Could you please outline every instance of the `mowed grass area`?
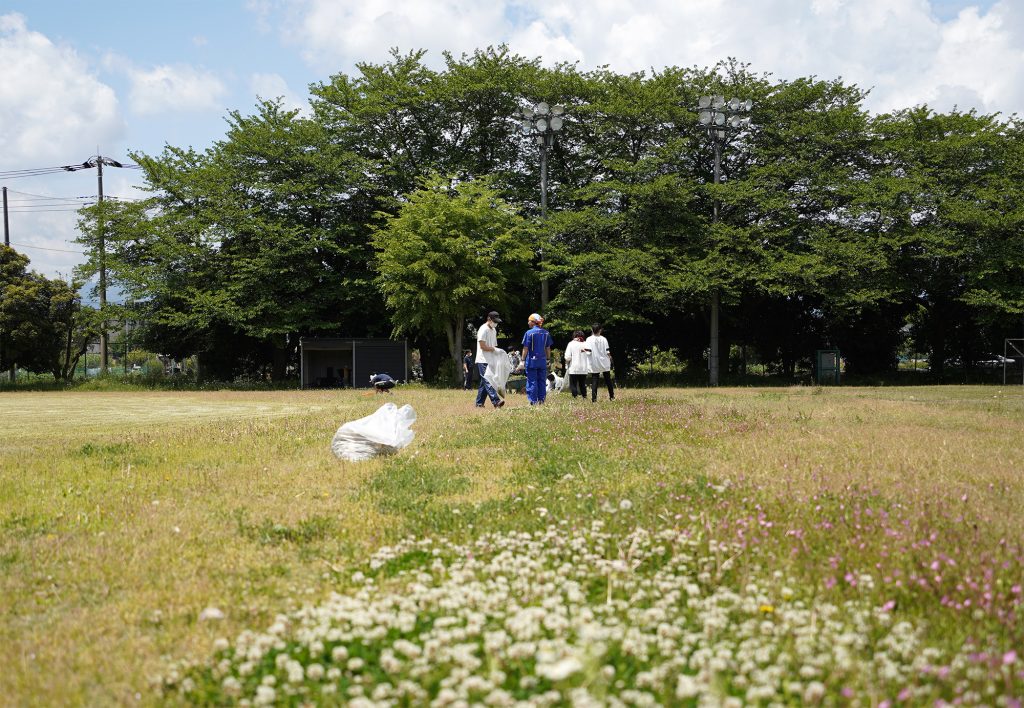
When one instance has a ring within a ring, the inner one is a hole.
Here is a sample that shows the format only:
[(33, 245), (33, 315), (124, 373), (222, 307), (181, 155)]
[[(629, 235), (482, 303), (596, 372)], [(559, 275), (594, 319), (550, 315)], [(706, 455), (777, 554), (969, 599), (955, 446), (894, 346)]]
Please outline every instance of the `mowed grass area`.
[[(995, 679), (978, 679), (979, 691), (991, 683), (1002, 696), (1021, 689), (1021, 580), (1024, 575), (1024, 394), (1019, 387), (704, 389), (621, 390), (616, 401), (582, 402), (563, 394), (532, 410), (517, 396), (501, 411), (473, 408), (471, 393), (408, 387), (386, 399), (415, 407), (417, 439), (398, 455), (360, 463), (337, 461), (329, 450), (331, 436), (342, 422), (369, 414), (385, 400), (358, 392), (4, 393), (0, 404), (0, 702), (18, 705), (86, 705), (167, 701), (152, 683), (181, 658), (209, 661), (217, 639), (268, 627), (278, 615), (355, 587), (352, 577), (375, 551), (410, 535), (470, 544), (485, 534), (587, 528), (595, 519), (622, 538), (637, 528), (681, 530), (730, 555), (703, 584), (736, 587), (773, 577), (805, 601), (862, 599), (921, 628), (925, 640), (954, 652), (967, 641)], [(222, 619), (200, 619), (207, 607), (222, 611)], [(949, 699), (977, 689), (949, 686)], [(874, 690), (852, 679), (852, 690)]]

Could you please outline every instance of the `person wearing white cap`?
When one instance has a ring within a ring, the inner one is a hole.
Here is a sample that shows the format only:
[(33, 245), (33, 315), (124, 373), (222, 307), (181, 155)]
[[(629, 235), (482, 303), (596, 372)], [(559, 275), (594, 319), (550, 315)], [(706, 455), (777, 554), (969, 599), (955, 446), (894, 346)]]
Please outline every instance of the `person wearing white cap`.
[(523, 348), (522, 353), (527, 380), (526, 385), (526, 391), (528, 399), (531, 405), (544, 404), (546, 397), (546, 390), (547, 364), (553, 342), (551, 335), (542, 326), (544, 321), (541, 315), (534, 313), (529, 316), (528, 321), (530, 328), (524, 335), (522, 343)]

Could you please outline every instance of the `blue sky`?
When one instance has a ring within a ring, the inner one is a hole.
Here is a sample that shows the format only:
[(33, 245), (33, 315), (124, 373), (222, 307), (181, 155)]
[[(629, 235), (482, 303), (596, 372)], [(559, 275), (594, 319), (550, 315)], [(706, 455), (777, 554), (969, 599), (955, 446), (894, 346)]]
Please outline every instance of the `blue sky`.
[[(731, 55), (782, 78), (810, 75), (837, 77), (872, 89), (868, 107), (878, 112), (925, 102), (943, 111), (955, 106), (1010, 114), (1024, 109), (1024, 0), (487, 0), (217, 0), (135, 1), (7, 0), (0, 9), (0, 128), (0, 172), (80, 162), (97, 152), (124, 160), (130, 151), (159, 152), (164, 144), (204, 148), (223, 135), (228, 110), (250, 111), (257, 98), (283, 96), (289, 106), (302, 107), (310, 83), (324, 81), (337, 71), (353, 72), (356, 61), (384, 61), (390, 47), (428, 49), (428, 60), (439, 63), (443, 49), (459, 52), (504, 42), (524, 55), (631, 71), (674, 65), (708, 65)], [(96, 195), (94, 170), (43, 177), (0, 180), (11, 191), (11, 239), (41, 273), (68, 276), (81, 258), (73, 241), (76, 198)], [(106, 193), (132, 197), (138, 173), (110, 168), (105, 175)]]

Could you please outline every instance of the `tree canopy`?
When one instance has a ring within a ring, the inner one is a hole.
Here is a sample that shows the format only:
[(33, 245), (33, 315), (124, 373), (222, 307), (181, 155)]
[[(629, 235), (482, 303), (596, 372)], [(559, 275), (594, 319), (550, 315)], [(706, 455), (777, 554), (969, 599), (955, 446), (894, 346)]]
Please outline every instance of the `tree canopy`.
[[(839, 347), (852, 370), (871, 374), (894, 368), (898, 349), (907, 339), (939, 369), (953, 355), (968, 361), (1019, 331), (1024, 302), (1022, 135), (1016, 119), (916, 106), (878, 116), (865, 110), (866, 91), (837, 79), (775, 80), (731, 59), (709, 68), (676, 68), (627, 74), (566, 64), (549, 67), (499, 46), (443, 58), (443, 67), (431, 68), (423, 52), (395, 53), (385, 63), (364, 63), (312, 86), (308, 115), (262, 100), (251, 114), (229, 113), (227, 134), (207, 150), (168, 146), (158, 155), (136, 154), (152, 196), (141, 203), (93, 206), (82, 215), (82, 243), (95, 251), (95, 223), (104, 223), (110, 277), (127, 293), (150, 348), (171, 354), (199, 353), (213, 373), (223, 376), (258, 361), (280, 376), (300, 336), (315, 334), (369, 336), (405, 333), (435, 366), (441, 352), (456, 356), (467, 326), (500, 302), (514, 317), (539, 308), (535, 293), (542, 274), (552, 286), (548, 320), (557, 335), (597, 320), (609, 325), (628, 350), (672, 346), (697, 365), (705, 356), (709, 296), (721, 293), (723, 352), (733, 342), (774, 370), (788, 371), (821, 347)], [(753, 100), (751, 128), (732, 134), (722, 151), (722, 183), (713, 183), (711, 145), (696, 119), (697, 98), (709, 93)], [(549, 218), (539, 220), (540, 149), (533, 136), (523, 135), (512, 114), (539, 101), (566, 105), (565, 125), (549, 152)]]

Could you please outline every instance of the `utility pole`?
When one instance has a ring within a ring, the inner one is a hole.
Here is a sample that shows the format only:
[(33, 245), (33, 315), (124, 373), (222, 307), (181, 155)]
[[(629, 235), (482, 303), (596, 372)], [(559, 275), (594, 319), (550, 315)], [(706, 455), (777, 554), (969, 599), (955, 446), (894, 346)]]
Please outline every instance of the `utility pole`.
[(101, 321), (100, 344), (100, 373), (105, 376), (108, 372), (108, 336), (105, 318), (106, 306), (105, 242), (103, 216), (103, 157), (98, 154), (96, 160), (98, 189), (97, 214), (97, 230), (99, 254), (99, 296)]
[(9, 229), (8, 208), (8, 189), (5, 185), (2, 189), (3, 213), (4, 235), (4, 245), (10, 247)]
[[(2, 189), (3, 215), (4, 233), (4, 245), (8, 248), (10, 245), (8, 209), (8, 189), (5, 185)], [(13, 364), (9, 370), (9, 379), (12, 384), (16, 379), (16, 371)], [(0, 353), (2, 353), (3, 340), (0, 340)]]

